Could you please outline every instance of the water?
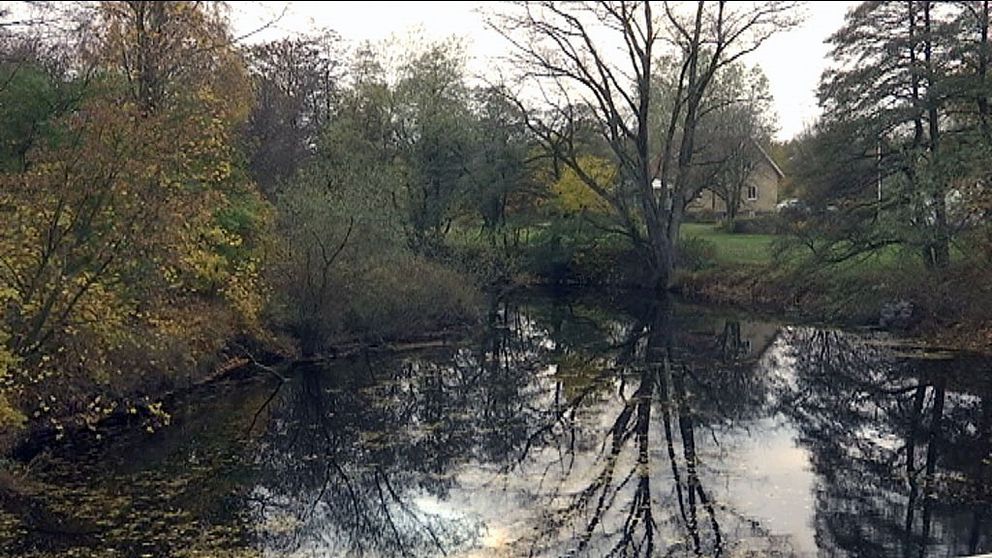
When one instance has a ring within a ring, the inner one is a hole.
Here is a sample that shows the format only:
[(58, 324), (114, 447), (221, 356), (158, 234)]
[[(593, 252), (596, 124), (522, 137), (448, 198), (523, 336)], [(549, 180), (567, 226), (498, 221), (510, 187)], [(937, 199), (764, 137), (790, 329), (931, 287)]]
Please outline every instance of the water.
[(455, 346), (394, 355), (368, 354), (318, 369), (296, 371), (291, 381), (278, 387), (265, 379), (224, 385), (192, 395), (173, 414), (171, 425), (152, 433), (133, 429), (62, 448), (35, 460), (21, 478), (31, 495), (0, 513), (0, 553), (19, 556), (805, 556), (952, 556), (992, 551), (992, 434), (992, 387), (989, 361), (963, 355), (920, 354), (878, 335), (799, 326), (641, 298), (606, 301), (594, 298), (529, 296), (495, 305), (477, 340)]

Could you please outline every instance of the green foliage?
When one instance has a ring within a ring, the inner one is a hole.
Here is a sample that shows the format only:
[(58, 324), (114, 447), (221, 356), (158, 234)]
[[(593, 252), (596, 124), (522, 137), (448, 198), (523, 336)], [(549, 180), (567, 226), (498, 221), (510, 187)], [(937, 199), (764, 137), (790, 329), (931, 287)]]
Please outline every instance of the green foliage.
[(572, 279), (574, 275), (573, 262), (576, 252), (581, 241), (578, 237), (578, 229), (573, 225), (574, 221), (556, 221), (535, 235), (525, 260), (525, 269), (543, 281), (555, 284), (564, 283)]
[(301, 179), (301, 183), (287, 190), (279, 200), (281, 246), (279, 260), (273, 264), (273, 283), (277, 289), (273, 318), (276, 324), (292, 333), (299, 340), (304, 354), (318, 353), (338, 342), (356, 337), (373, 340), (409, 338), (474, 320), (479, 307), (474, 284), (470, 279), (440, 264), (409, 252), (401, 233), (396, 227), (381, 227), (373, 206), (366, 211), (361, 193), (376, 189), (371, 185), (351, 184), (352, 189), (333, 192), (321, 185)]
[(825, 117), (799, 149), (800, 184), (813, 210), (797, 221), (794, 231), (799, 241), (817, 255), (822, 263), (831, 264), (900, 244), (932, 270), (947, 268), (956, 235), (984, 220), (987, 215), (987, 198), (972, 186), (986, 182), (990, 144), (988, 90), (989, 6), (962, 4), (864, 2), (848, 14), (844, 26), (831, 37), (833, 69), (824, 74), (819, 94)]
[(396, 204), (403, 214), (404, 231), (411, 249), (424, 254), (437, 254), (450, 228), (454, 211), (466, 196), (468, 175), (467, 160), (472, 156), (475, 138), (471, 124), (473, 120), (469, 105), (469, 93), (464, 81), (463, 54), (455, 44), (438, 43), (430, 46), (399, 67), (400, 79), (395, 87), (392, 106), (398, 141), (396, 146), (401, 171), (399, 187), (394, 193)]
[(713, 266), (716, 262), (717, 248), (715, 243), (709, 240), (693, 236), (686, 236), (681, 239), (679, 243), (679, 260), (677, 264), (680, 268), (692, 271), (696, 271)]
[(531, 145), (525, 122), (525, 117), (516, 106), (509, 101), (509, 92), (499, 87), (488, 87), (475, 92), (473, 96), (475, 111), (474, 152), (469, 170), (466, 205), (469, 214), (476, 213), (481, 217), (484, 230), (495, 240), (495, 236), (505, 235), (511, 216), (517, 221), (535, 211), (539, 188), (532, 169), (527, 161), (530, 156)]
[(731, 223), (727, 222), (720, 223), (719, 228), (724, 231), (730, 233), (736, 233), (762, 235), (773, 235), (782, 233), (784, 229), (784, 224), (780, 215), (776, 214), (760, 214), (752, 217), (738, 218)]
[(16, 171), (25, 168), (27, 153), (39, 139), (51, 135), (51, 118), (55, 115), (58, 96), (58, 85), (46, 71), (36, 64), (28, 61), (0, 64), (0, 83), (4, 84), (0, 91), (0, 155), (0, 171), (6, 172)]
[(381, 258), (373, 256), (357, 270), (351, 270), (341, 284), (341, 300), (344, 331), (356, 333), (367, 339), (375, 340), (415, 338), (441, 329), (465, 325), (478, 319), (481, 307), (481, 298), (471, 279), (438, 263), (413, 254), (397, 254), (390, 257)]
[(646, 270), (639, 253), (623, 238), (618, 235), (604, 235), (602, 231), (579, 217), (553, 219), (550, 224), (534, 233), (521, 260), (521, 273), (528, 275), (536, 282), (562, 285), (569, 284), (628, 286), (637, 285), (645, 279)]
[(445, 267), (467, 268), (443, 241), (458, 213), (474, 211), (471, 174), (477, 181), (493, 177), (506, 158), (497, 158), (489, 164), (475, 157), (475, 127), (458, 55), (449, 45), (437, 44), (406, 61), (399, 68), (400, 81), (389, 85), (377, 57), (367, 50), (358, 55), (355, 84), (340, 92), (336, 115), (321, 132), (321, 142), (313, 160), (292, 179), (282, 183), (277, 200), (280, 254), (271, 271), (278, 296), (271, 312), (276, 323), (299, 338), (304, 354), (316, 353), (341, 340), (358, 336), (370, 339), (411, 337), (473, 319), (476, 312), (472, 279)]
[(484, 286), (496, 286), (511, 283), (518, 279), (521, 271), (521, 258), (526, 247), (520, 245), (519, 234), (515, 234), (513, 239), (501, 236), (492, 236), (490, 242), (477, 237), (468, 242), (450, 245), (444, 261), (453, 268), (474, 277), (477, 283)]

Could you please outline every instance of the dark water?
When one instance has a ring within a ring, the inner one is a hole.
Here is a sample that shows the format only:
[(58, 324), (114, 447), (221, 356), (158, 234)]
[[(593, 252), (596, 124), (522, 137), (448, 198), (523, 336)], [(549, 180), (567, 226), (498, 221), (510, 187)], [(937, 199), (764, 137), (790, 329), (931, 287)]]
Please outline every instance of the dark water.
[(34, 460), (27, 473), (34, 499), (0, 515), (0, 552), (16, 556), (854, 556), (945, 557), (992, 551), (992, 388), (989, 362), (970, 357), (913, 353), (879, 336), (797, 326), (638, 298), (611, 302), (581, 297), (528, 297), (498, 304), (474, 343), (395, 356), (376, 354), (301, 372), (280, 387), (259, 380), (199, 394), (174, 411), (171, 425), (152, 434), (130, 430), (85, 447), (68, 447)]

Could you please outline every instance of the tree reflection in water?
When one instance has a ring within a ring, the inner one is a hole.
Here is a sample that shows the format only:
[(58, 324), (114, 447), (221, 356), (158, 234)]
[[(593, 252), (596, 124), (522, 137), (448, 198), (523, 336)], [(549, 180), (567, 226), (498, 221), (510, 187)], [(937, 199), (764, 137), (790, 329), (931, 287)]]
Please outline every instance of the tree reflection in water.
[(783, 390), (782, 410), (797, 425), (801, 443), (811, 449), (813, 469), (817, 475), (816, 533), (820, 546), (859, 556), (915, 556), (973, 554), (990, 550), (988, 515), (990, 500), (990, 443), (992, 439), (992, 400), (988, 362), (973, 358), (904, 358), (862, 336), (805, 328), (791, 328), (782, 335), (795, 359), (793, 383)]
[(29, 528), (0, 546), (18, 554), (93, 554), (111, 548), (124, 555), (217, 555), (490, 556), (759, 556), (826, 555), (921, 557), (990, 551), (989, 499), (992, 402), (987, 363), (974, 359), (906, 358), (866, 336), (813, 328), (779, 326), (660, 301), (536, 297), (496, 303), (479, 342), (399, 356), (368, 355), (321, 369), (301, 370), (275, 393), (261, 385), (245, 386), (243, 394), (195, 401), (175, 413), (173, 426), (153, 436), (126, 436), (95, 450), (50, 458), (66, 466), (35, 466), (37, 480), (55, 488), (45, 496), (55, 509), (90, 518), (87, 538), (68, 539)]
[[(738, 428), (740, 423), (762, 414), (769, 386), (743, 348), (740, 323), (728, 322), (714, 329), (711, 324), (676, 321), (671, 303), (663, 301), (647, 306), (625, 329), (627, 335), (598, 361), (599, 373), (581, 392), (552, 414), (557, 423), (536, 426), (546, 444), (566, 435), (572, 441), (578, 434), (586, 443), (568, 443), (567, 466), (550, 489), (535, 495), (545, 498), (550, 512), (542, 517), (538, 537), (526, 542), (528, 554), (614, 556), (690, 555), (718, 556), (738, 551), (741, 538), (767, 553), (788, 552), (787, 541), (775, 539), (723, 502), (716, 503), (705, 482), (696, 438), (707, 433), (715, 442), (721, 433)], [(595, 391), (610, 393), (597, 408), (597, 420), (580, 423), (580, 408)]]

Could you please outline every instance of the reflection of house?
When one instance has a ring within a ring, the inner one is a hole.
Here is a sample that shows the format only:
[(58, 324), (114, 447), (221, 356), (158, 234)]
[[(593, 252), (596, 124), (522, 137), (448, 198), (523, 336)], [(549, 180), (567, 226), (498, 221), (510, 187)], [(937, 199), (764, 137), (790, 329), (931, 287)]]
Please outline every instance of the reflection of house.
[(764, 354), (775, 339), (780, 331), (780, 327), (778, 324), (765, 322), (752, 322), (746, 321), (741, 323), (742, 337), (747, 351), (746, 358), (759, 358)]
[(755, 360), (761, 357), (777, 336), (780, 328), (777, 324), (765, 322), (737, 321), (729, 321), (725, 323), (723, 332), (720, 337), (723, 353), (726, 358), (748, 360)]
[[(785, 175), (781, 169), (762, 147), (758, 143), (754, 142), (760, 157), (746, 184), (741, 190), (741, 201), (738, 212), (739, 215), (750, 216), (760, 213), (774, 212), (779, 201), (779, 190)], [(689, 213), (700, 213), (707, 212), (720, 216), (726, 214), (726, 206), (722, 199), (713, 191), (705, 188), (694, 200), (689, 203), (686, 209)]]

